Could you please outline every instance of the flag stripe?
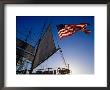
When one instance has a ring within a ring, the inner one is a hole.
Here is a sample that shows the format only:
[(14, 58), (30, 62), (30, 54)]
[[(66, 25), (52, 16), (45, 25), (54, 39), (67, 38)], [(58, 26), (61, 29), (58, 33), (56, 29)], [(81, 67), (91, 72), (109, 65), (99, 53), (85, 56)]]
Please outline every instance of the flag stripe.
[(66, 34), (62, 34), (61, 36), (58, 37), (62, 38), (68, 36), (70, 36), (74, 33), (70, 33)]
[(82, 28), (86, 26), (84, 25), (75, 25), (81, 27), (82, 27)]
[(74, 28), (74, 23), (73, 25), (71, 24), (64, 24), (66, 25), (60, 24), (61, 25), (57, 26), (58, 32), (59, 37), (62, 38), (63, 37), (72, 35), (75, 31)]
[(71, 32), (70, 32), (63, 34), (59, 35), (60, 38), (71, 35), (74, 33)]
[(76, 31), (72, 31), (66, 30), (63, 32), (58, 32), (58, 35), (61, 36), (64, 34), (73, 33)]
[(76, 31), (72, 28), (70, 29), (63, 29), (62, 31), (62, 29), (57, 33), (59, 34), (65, 32), (69, 32), (67, 31), (72, 32)]
[(73, 29), (62, 29), (60, 30), (59, 30), (58, 34), (60, 38), (74, 34), (73, 33)]
[(68, 30), (66, 30), (62, 32), (59, 31), (58, 34), (60, 35), (61, 34), (71, 32)]

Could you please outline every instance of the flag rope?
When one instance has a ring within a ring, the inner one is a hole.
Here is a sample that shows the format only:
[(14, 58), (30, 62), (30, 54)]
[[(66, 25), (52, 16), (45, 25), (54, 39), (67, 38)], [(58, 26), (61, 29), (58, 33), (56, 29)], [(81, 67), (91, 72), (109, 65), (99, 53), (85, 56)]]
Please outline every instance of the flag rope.
[(59, 45), (57, 40), (58, 47), (60, 52), (60, 54), (64, 62), (65, 66), (66, 68), (67, 66), (66, 61), (63, 54), (62, 50)]

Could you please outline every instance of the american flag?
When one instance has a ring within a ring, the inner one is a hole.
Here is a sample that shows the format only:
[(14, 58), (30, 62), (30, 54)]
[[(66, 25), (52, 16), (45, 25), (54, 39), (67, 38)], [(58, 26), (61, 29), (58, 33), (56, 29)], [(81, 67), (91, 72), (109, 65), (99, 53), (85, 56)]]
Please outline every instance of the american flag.
[(74, 25), (68, 24), (59, 24), (58, 26), (57, 24), (58, 34), (60, 38), (60, 39), (67, 36), (71, 36), (72, 34), (76, 32), (77, 31), (73, 29), (75, 29)]
[(58, 34), (60, 38), (60, 39), (67, 36), (70, 36), (75, 33), (79, 31), (86, 32), (84, 33), (88, 34), (92, 31), (88, 30), (86, 30), (86, 28), (87, 24), (60, 24), (58, 25), (57, 26)]

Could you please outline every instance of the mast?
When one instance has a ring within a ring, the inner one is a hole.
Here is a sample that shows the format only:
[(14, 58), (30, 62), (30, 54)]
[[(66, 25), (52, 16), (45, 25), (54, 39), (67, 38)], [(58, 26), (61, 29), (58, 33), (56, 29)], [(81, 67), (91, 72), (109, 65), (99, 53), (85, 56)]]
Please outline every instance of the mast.
[[(44, 30), (45, 25), (44, 23), (43, 27), (40, 38), (39, 39), (37, 43), (36, 44), (37, 48), (36, 46), (34, 58), (33, 59), (31, 68), (30, 73), (31, 74), (32, 74), (34, 62), (36, 58), (37, 52), (39, 47), (40, 41), (41, 41)], [(39, 45), (37, 45), (37, 44), (38, 44)]]

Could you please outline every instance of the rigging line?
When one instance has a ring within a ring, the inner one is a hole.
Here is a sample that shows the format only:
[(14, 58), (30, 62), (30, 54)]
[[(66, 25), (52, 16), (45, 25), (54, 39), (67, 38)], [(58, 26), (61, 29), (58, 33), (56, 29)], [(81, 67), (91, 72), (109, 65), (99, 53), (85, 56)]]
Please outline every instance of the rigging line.
[(66, 67), (67, 67), (66, 61), (63, 54), (62, 50), (59, 45), (57, 40), (58, 49), (59, 47), (60, 54), (63, 60)]
[(67, 67), (66, 61), (63, 54), (63, 53), (61, 49), (59, 50), (62, 58), (66, 67)]
[[(45, 33), (45, 27), (47, 30), (46, 25), (47, 23), (48, 25), (48, 20), (47, 18), (44, 22), (41, 33), (39, 37), (43, 37), (43, 36)], [(37, 42), (38, 42), (38, 41), (37, 40)], [(37, 45), (37, 44), (36, 43), (36, 45)]]
[(32, 31), (31, 33), (32, 28), (32, 26), (29, 30), (25, 40), (26, 42), (30, 39), (28, 38), (31, 38)]
[(58, 40), (57, 42), (58, 48), (60, 52), (60, 54), (63, 60), (66, 67), (67, 67), (66, 61), (64, 57), (63, 53), (59, 45)]
[(45, 26), (45, 22), (44, 25), (43, 25), (41, 33), (39, 37), (41, 37), (36, 41), (35, 48), (35, 52), (38, 45), (39, 39), (41, 39), (42, 36), (44, 32)]
[(25, 35), (26, 37), (26, 34), (21, 32), (17, 30), (16, 31), (16, 35), (18, 33), (22, 35)]
[(64, 62), (65, 66), (66, 68), (67, 66), (66, 61), (63, 54), (62, 50), (59, 45), (58, 41), (57, 40), (58, 49), (59, 47), (60, 54)]
[(32, 72), (34, 68), (33, 69), (35, 59), (37, 54), (38, 49), (42, 38), (42, 35), (44, 32), (45, 23), (44, 22), (43, 28), (41, 32), (41, 34), (39, 38), (38, 42), (37, 42), (35, 47), (36, 47), (34, 52), (35, 54), (34, 53), (34, 58), (32, 62), (31, 71), (30, 69), (30, 74), (32, 74)]

